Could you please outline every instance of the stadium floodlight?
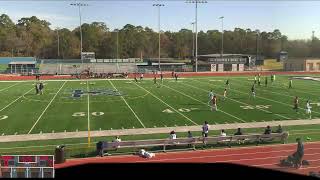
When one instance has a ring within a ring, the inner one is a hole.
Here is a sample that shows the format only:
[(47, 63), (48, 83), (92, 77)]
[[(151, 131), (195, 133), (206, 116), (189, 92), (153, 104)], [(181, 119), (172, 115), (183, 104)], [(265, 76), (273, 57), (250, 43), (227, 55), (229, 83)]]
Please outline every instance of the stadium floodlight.
[(160, 60), (161, 52), (161, 42), (160, 44), (161, 39), (161, 35), (160, 22), (160, 7), (166, 6), (163, 4), (153, 4), (153, 6), (158, 7), (158, 33), (159, 43), (158, 41), (159, 45), (158, 44), (159, 48), (158, 46), (159, 50), (158, 61), (159, 71), (161, 72)]
[(203, 4), (208, 2), (205, 0), (187, 0), (186, 3), (194, 3), (195, 5), (195, 26), (196, 24), (195, 29), (196, 32), (195, 37), (196, 35), (195, 40), (196, 38), (195, 42), (196, 40), (195, 45), (195, 58), (196, 68), (196, 72), (198, 72), (198, 61), (197, 63), (198, 57), (198, 47), (197, 43), (198, 45), (197, 36), (197, 12), (198, 4)]
[(74, 6), (78, 6), (79, 10), (79, 14), (80, 26), (80, 55), (82, 63), (83, 63), (82, 52), (83, 48), (82, 50), (82, 32), (81, 23), (82, 25), (81, 20), (81, 7), (84, 6), (88, 6), (88, 4), (82, 3), (72, 3), (69, 5)]
[(222, 34), (221, 41), (221, 57), (223, 57), (223, 51), (224, 45), (223, 47), (223, 42), (224, 36), (223, 38), (224, 34), (223, 23), (224, 16), (222, 16), (218, 18), (221, 19), (222, 26), (220, 27), (222, 27), (221, 34)]
[(195, 54), (194, 49), (194, 30), (195, 22), (192, 22), (191, 25), (193, 26), (192, 29), (192, 43), (193, 41), (192, 48), (192, 57), (194, 60), (194, 52)]

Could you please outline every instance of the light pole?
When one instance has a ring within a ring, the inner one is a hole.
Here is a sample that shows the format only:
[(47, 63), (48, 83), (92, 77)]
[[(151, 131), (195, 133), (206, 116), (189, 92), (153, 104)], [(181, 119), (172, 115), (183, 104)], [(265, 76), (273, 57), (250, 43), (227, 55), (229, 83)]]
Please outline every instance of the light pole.
[(80, 55), (82, 63), (83, 63), (82, 52), (83, 48), (82, 50), (82, 31), (81, 24), (82, 26), (81, 19), (81, 7), (84, 6), (88, 6), (88, 4), (80, 3), (71, 3), (70, 5), (74, 6), (78, 6), (79, 10), (79, 14), (80, 26), (80, 42), (81, 40), (80, 45)]
[(164, 6), (164, 4), (154, 4), (152, 5), (158, 7), (158, 36), (159, 40), (158, 44), (159, 42), (158, 49), (159, 47), (158, 61), (159, 71), (161, 71), (160, 61), (161, 51), (161, 46), (160, 42), (161, 40), (160, 33), (161, 35), (160, 24), (160, 7)]
[(223, 22), (224, 16), (222, 16), (218, 18), (221, 19), (221, 29), (222, 27), (221, 33), (221, 37), (222, 35), (221, 40), (221, 57), (223, 57), (223, 37), (224, 33), (223, 26)]
[(115, 29), (115, 31), (117, 34), (117, 51), (116, 49), (117, 56), (116, 56), (118, 60), (119, 58), (119, 50), (118, 52), (119, 48), (119, 37), (118, 33), (119, 35), (119, 30), (117, 29)]
[(59, 28), (57, 28), (57, 43), (58, 47), (57, 51), (58, 53), (58, 57), (57, 58), (61, 57), (60, 56), (60, 50), (59, 45), (60, 47), (59, 42)]
[(192, 49), (192, 57), (194, 60), (194, 52), (195, 54), (194, 50), (195, 52), (194, 47), (194, 42), (195, 44), (194, 37), (194, 30), (195, 22), (190, 23), (193, 25), (192, 32), (192, 42), (193, 40)]
[(195, 41), (195, 58), (196, 68), (196, 72), (198, 72), (198, 64), (197, 59), (198, 61), (198, 49), (197, 34), (197, 13), (198, 3), (207, 3), (207, 1), (205, 0), (187, 0), (186, 3), (194, 3), (195, 5), (195, 26), (196, 24), (195, 29), (196, 33), (195, 36), (196, 40)]
[(258, 51), (259, 47), (258, 43), (259, 39), (259, 30), (256, 30), (256, 62), (258, 59), (258, 52), (259, 50)]

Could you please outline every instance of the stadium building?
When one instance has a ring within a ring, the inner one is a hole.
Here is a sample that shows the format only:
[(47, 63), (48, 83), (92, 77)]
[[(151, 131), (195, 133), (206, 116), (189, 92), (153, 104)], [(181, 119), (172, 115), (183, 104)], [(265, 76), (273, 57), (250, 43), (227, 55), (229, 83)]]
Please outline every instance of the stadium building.
[(198, 67), (199, 71), (209, 71), (214, 72), (219, 71), (217, 72), (228, 71), (243, 71), (246, 69), (244, 68), (249, 68), (254, 67), (256, 63), (255, 58), (255, 56), (243, 54), (222, 54), (224, 55), (218, 54), (210, 54), (206, 55), (199, 55), (198, 60)]
[(315, 59), (311, 58), (304, 59), (302, 58), (289, 58), (288, 60), (284, 62), (283, 67), (285, 71), (299, 71), (316, 72), (320, 72), (320, 58)]

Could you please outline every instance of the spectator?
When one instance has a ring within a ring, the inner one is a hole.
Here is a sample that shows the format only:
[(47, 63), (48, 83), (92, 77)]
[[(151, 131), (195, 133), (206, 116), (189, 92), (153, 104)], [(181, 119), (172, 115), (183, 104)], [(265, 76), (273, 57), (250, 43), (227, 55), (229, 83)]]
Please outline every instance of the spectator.
[(299, 138), (297, 138), (296, 141), (298, 143), (297, 146), (297, 151), (293, 154), (288, 157), (288, 161), (293, 163), (292, 164), (297, 168), (300, 168), (302, 165), (302, 161), (304, 154), (304, 146), (301, 139)]
[(209, 126), (207, 121), (205, 121), (204, 125), (202, 127), (202, 133), (203, 137), (208, 137)]
[(222, 128), (220, 136), (222, 137), (226, 137), (227, 136), (225, 130), (223, 129)]
[(266, 126), (268, 127), (266, 128), (264, 133), (265, 135), (270, 134), (271, 134), (272, 130), (271, 130), (270, 126)]
[(186, 137), (190, 138), (193, 138), (191, 131), (188, 131), (188, 136)]
[(276, 133), (282, 133), (283, 131), (282, 127), (280, 126), (282, 125), (279, 125), (277, 130), (273, 132)]
[(243, 135), (242, 130), (241, 132), (241, 128), (238, 128), (236, 133), (233, 135)]
[(171, 131), (170, 134), (170, 139), (176, 139), (177, 137), (174, 131)]
[[(117, 144), (118, 144), (122, 141), (121, 140), (119, 136), (115, 136), (117, 137), (113, 140), (113, 142), (117, 142)], [(116, 145), (116, 151), (117, 149), (118, 148), (120, 147), (120, 145)]]
[(141, 149), (138, 154), (142, 157), (147, 158), (151, 158), (155, 156), (155, 154), (154, 153), (150, 153), (146, 151), (143, 149)]

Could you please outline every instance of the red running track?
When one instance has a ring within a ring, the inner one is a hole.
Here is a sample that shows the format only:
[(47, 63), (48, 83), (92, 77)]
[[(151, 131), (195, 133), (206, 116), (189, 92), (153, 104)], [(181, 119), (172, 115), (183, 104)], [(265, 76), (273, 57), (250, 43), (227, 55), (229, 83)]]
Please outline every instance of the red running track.
[(160, 153), (156, 153), (155, 157), (151, 159), (147, 159), (134, 155), (111, 156), (76, 159), (69, 159), (64, 163), (55, 165), (56, 169), (78, 165), (94, 163), (213, 163), (218, 162), (231, 163), (270, 169), (288, 172), (308, 175), (310, 171), (319, 172), (320, 170), (320, 142), (311, 142), (305, 144), (305, 152), (304, 159), (309, 161), (310, 165), (301, 167), (300, 169), (285, 167), (281, 167), (278, 165), (281, 160), (294, 153), (296, 149), (296, 144), (288, 144), (284, 145), (282, 144), (261, 146), (249, 147), (233, 148), (215, 149), (191, 151)]

